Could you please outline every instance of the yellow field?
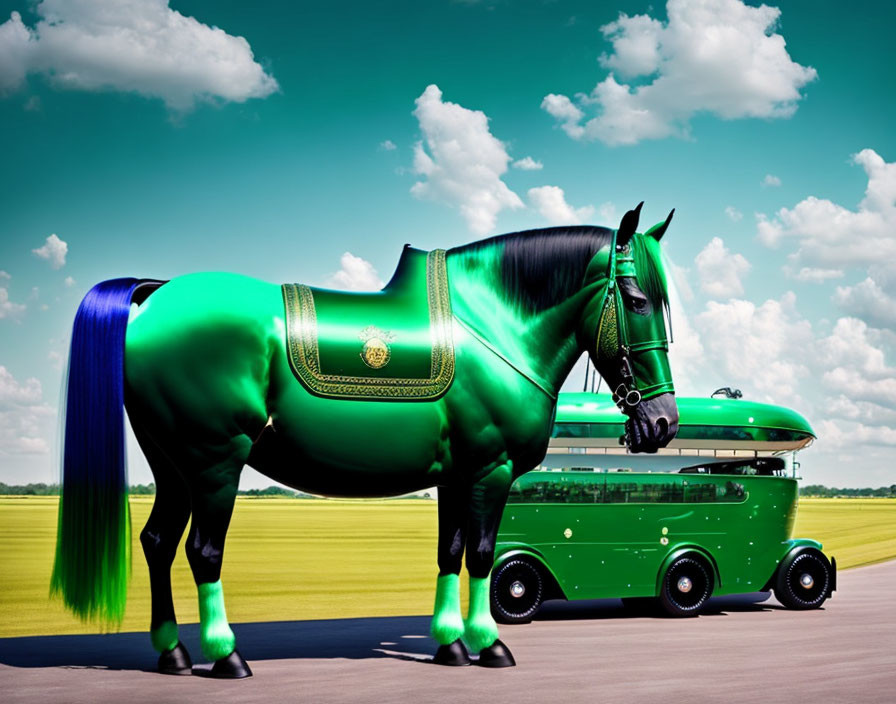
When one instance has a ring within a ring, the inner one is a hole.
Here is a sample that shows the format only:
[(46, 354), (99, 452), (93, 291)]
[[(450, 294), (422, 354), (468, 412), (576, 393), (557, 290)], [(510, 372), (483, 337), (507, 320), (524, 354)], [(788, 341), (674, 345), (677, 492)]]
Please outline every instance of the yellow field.
[[(241, 622), (425, 614), (431, 611), (435, 583), (437, 518), (435, 502), (422, 500), (354, 502), (240, 498), (229, 531), (223, 577), (230, 621)], [(98, 632), (96, 626), (83, 625), (47, 596), (54, 548), (57, 499), (53, 497), (0, 498), (0, 637), (27, 635)], [(896, 558), (896, 501), (884, 499), (803, 499), (795, 534), (820, 540), (843, 568)], [(147, 570), (136, 536), (148, 516), (153, 497), (136, 497), (131, 500), (134, 530), (133, 575), (123, 631), (142, 631), (148, 628), (150, 599)], [(185, 623), (199, 620), (195, 588), (181, 547), (173, 569), (174, 596), (179, 621)]]

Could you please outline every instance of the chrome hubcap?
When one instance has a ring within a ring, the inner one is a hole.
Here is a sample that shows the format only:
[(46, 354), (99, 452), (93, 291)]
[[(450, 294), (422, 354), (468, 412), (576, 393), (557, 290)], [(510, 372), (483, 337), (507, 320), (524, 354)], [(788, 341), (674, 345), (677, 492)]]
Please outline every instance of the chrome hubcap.
[(677, 588), (680, 592), (684, 593), (688, 593), (693, 588), (693, 584), (690, 578), (685, 575), (678, 580), (677, 584)]
[(511, 596), (515, 598), (519, 598), (524, 595), (526, 590), (524, 585), (519, 581), (514, 581), (510, 586), (510, 592)]
[(814, 585), (814, 580), (812, 576), (808, 573), (803, 573), (800, 577), (799, 581), (801, 586), (805, 589), (811, 589)]

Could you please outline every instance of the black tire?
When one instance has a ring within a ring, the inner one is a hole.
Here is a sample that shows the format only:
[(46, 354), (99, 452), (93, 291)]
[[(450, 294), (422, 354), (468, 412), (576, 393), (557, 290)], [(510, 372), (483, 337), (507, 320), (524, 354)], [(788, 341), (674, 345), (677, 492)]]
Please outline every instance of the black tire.
[(529, 623), (543, 602), (545, 581), (541, 569), (530, 560), (523, 558), (513, 558), (499, 567), (492, 577), (490, 595), (491, 613), (498, 623), (513, 624)]
[(686, 617), (697, 616), (713, 591), (714, 582), (711, 569), (702, 558), (692, 555), (685, 555), (675, 560), (668, 568), (663, 578), (659, 599), (662, 609), (667, 615), (675, 617)]
[(778, 601), (788, 609), (805, 610), (819, 608), (826, 600), (831, 591), (833, 572), (830, 562), (820, 551), (809, 549), (789, 554), (779, 567), (775, 581), (774, 593)]

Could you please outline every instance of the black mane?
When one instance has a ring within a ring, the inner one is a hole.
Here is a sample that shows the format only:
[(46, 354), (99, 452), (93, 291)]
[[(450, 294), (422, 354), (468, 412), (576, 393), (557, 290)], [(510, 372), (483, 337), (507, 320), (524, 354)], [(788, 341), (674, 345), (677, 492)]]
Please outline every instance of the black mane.
[(523, 309), (532, 312), (543, 311), (570, 297), (581, 288), (587, 266), (596, 252), (611, 242), (612, 229), (594, 226), (575, 226), (537, 229), (501, 235), (451, 249), (448, 254), (470, 254), (504, 245), (501, 263), (501, 278), (508, 297)]

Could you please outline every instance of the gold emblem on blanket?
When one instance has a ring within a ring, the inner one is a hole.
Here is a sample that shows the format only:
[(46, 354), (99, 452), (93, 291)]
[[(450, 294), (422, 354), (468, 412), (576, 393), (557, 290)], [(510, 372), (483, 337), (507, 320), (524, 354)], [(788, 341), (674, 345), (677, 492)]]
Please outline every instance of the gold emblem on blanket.
[(395, 336), (391, 333), (380, 329), (373, 325), (365, 327), (359, 334), (359, 338), (365, 343), (360, 354), (362, 361), (371, 368), (375, 369), (379, 369), (387, 365), (391, 357), (391, 349), (388, 343), (394, 341)]

